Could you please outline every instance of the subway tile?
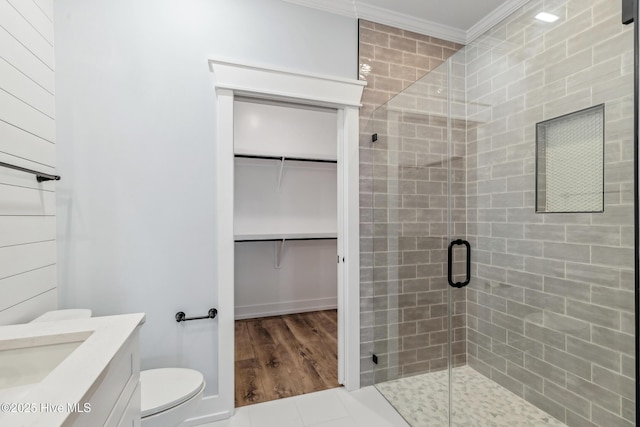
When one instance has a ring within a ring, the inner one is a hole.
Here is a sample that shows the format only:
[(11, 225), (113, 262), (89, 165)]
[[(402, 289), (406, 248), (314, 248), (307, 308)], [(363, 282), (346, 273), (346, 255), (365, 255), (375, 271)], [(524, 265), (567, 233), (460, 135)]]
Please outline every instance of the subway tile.
[(620, 396), (599, 386), (572, 374), (568, 372), (567, 377), (567, 389), (608, 410), (618, 413), (620, 412), (621, 406)]
[(625, 268), (633, 268), (633, 255), (634, 251), (633, 248), (621, 248), (601, 246), (595, 246), (591, 246), (591, 263), (596, 264)]
[(506, 373), (506, 359), (499, 356), (489, 350), (482, 347), (478, 347), (477, 351), (477, 355), (478, 359), (485, 363), (493, 368)]
[(524, 320), (519, 318), (502, 313), (498, 311), (493, 311), (492, 316), (492, 321), (493, 323), (506, 329), (520, 334), (524, 334)]
[(634, 293), (630, 291), (619, 290), (601, 286), (593, 285), (591, 288), (591, 302), (595, 304), (614, 309), (629, 312), (634, 312)]
[(620, 228), (616, 226), (596, 226), (592, 225), (588, 226), (578, 225), (566, 225), (566, 241), (569, 243), (576, 243), (597, 245), (616, 246), (620, 246)]
[(544, 242), (543, 249), (543, 256), (549, 259), (589, 263), (591, 254), (590, 247), (586, 245), (569, 244), (550, 242)]
[(593, 225), (612, 225), (616, 226), (625, 225), (629, 225), (633, 223), (633, 211), (632, 206), (623, 205), (619, 206), (607, 206), (602, 214), (594, 214), (592, 217), (592, 221)]
[(636, 419), (636, 409), (635, 398), (631, 399), (627, 399), (623, 398), (622, 401), (622, 417), (626, 420), (635, 423)]
[(551, 294), (528, 289), (525, 292), (525, 302), (526, 304), (537, 308), (562, 314), (565, 314), (565, 298), (561, 296)]
[(564, 386), (566, 382), (565, 377), (565, 371), (548, 363), (534, 357), (530, 355), (525, 355), (525, 368), (530, 371), (536, 374), (561, 386)]
[(629, 355), (635, 355), (635, 340), (633, 334), (627, 334), (599, 326), (593, 325), (592, 328), (592, 343)]
[(564, 262), (550, 259), (541, 258), (525, 257), (525, 271), (531, 273), (548, 276), (552, 276), (558, 278), (563, 278), (565, 275), (565, 267)]
[[(593, 62), (592, 50), (586, 50), (567, 57), (561, 61), (553, 62), (545, 68), (545, 83), (550, 83), (559, 79), (566, 77), (591, 66)], [(560, 45), (564, 50), (564, 46)]]
[(505, 177), (518, 176), (523, 175), (524, 171), (524, 164), (522, 160), (517, 160), (509, 162), (494, 164), (492, 168), (491, 175), (493, 179)]
[(620, 287), (620, 276), (619, 269), (614, 267), (597, 266), (593, 265), (568, 262), (566, 264), (566, 277), (571, 280), (579, 282), (593, 283), (598, 285), (616, 288)]
[(499, 238), (487, 237), (483, 237), (478, 239), (478, 241), (476, 245), (476, 249), (481, 251), (498, 252), (506, 252), (506, 243), (505, 239)]
[(567, 337), (564, 334), (554, 330), (546, 328), (530, 322), (525, 322), (525, 331), (524, 336), (532, 339), (549, 346), (552, 346), (561, 350), (565, 349)]
[(632, 379), (622, 376), (617, 373), (600, 367), (594, 364), (593, 369), (593, 383), (621, 396), (631, 399), (635, 399), (635, 383)]
[(553, 294), (582, 301), (590, 301), (590, 285), (584, 283), (549, 277), (544, 277), (544, 292)]
[(536, 214), (531, 208), (508, 208), (507, 211), (507, 218), (509, 223), (542, 223), (544, 220), (541, 214)]
[(525, 239), (552, 241), (557, 241), (561, 242), (565, 241), (566, 236), (565, 231), (565, 225), (533, 224), (525, 224)]
[(633, 427), (635, 424), (626, 420), (611, 412), (601, 408), (600, 406), (606, 406), (604, 405), (593, 404), (592, 409), (592, 421), (600, 426), (615, 427)]
[[(542, 257), (543, 249), (543, 242), (528, 240), (521, 240), (507, 239), (507, 253), (530, 256), (533, 257)], [(521, 226), (520, 224), (505, 224), (508, 225), (512, 225)]]
[[(514, 192), (512, 193), (502, 193), (492, 194), (491, 199), (491, 207), (496, 208), (507, 208), (522, 207), (524, 204), (523, 192)], [(495, 171), (497, 167), (494, 167), (494, 171)]]
[(568, 299), (566, 305), (567, 315), (579, 319), (595, 324), (619, 330), (620, 328), (620, 312), (610, 309), (583, 302)]
[(566, 410), (566, 422), (567, 426), (572, 427), (600, 427), (595, 424), (591, 422), (586, 418), (580, 416), (580, 415), (576, 414), (569, 410)]
[(526, 107), (531, 108), (546, 103), (550, 100), (558, 99), (566, 94), (566, 81), (564, 80), (558, 80), (549, 84), (537, 88), (526, 93)]
[(550, 381), (545, 381), (544, 386), (544, 395), (568, 409), (582, 416), (586, 417), (590, 416), (591, 405), (590, 401), (571, 392), (562, 387), (559, 386)]
[(508, 375), (524, 384), (526, 386), (538, 392), (542, 393), (543, 389), (543, 378), (540, 376), (512, 362), (508, 361), (507, 364), (507, 373)]
[(603, 347), (589, 343), (580, 339), (569, 336), (567, 339), (566, 346), (567, 352), (591, 362), (612, 370), (618, 372), (620, 371), (620, 357), (619, 353)]
[(540, 408), (562, 422), (566, 421), (565, 420), (565, 408), (556, 402), (549, 398), (528, 387), (525, 387), (524, 397), (527, 401)]
[[(532, 274), (521, 271), (508, 270), (507, 273), (507, 282), (513, 285), (529, 289), (538, 290), (543, 290), (543, 277), (536, 274)], [(508, 252), (513, 253), (517, 253), (518, 252), (513, 250), (509, 240)]]
[(520, 382), (507, 375), (506, 375), (498, 370), (494, 369), (491, 372), (491, 379), (501, 386), (515, 394), (520, 397), (524, 397), (524, 385)]
[(487, 336), (477, 331), (473, 330), (469, 330), (467, 335), (468, 335), (467, 339), (468, 337), (469, 342), (485, 348), (490, 348), (491, 344), (491, 339)]
[(503, 253), (493, 252), (492, 255), (492, 264), (497, 267), (516, 270), (522, 270), (524, 267), (524, 257), (517, 255), (512, 255)]
[(591, 94), (591, 88), (587, 88), (576, 92), (571, 93), (565, 96), (552, 98), (552, 100), (544, 104), (545, 117), (546, 119), (553, 118), (589, 107), (592, 101)]
[(584, 339), (585, 340), (589, 341), (591, 337), (590, 323), (584, 321), (578, 320), (574, 318), (549, 311), (545, 311), (543, 317), (545, 327), (554, 330)]
[(546, 346), (544, 352), (544, 360), (549, 363), (583, 378), (587, 380), (592, 380), (591, 371), (592, 365), (588, 361), (552, 347)]
[(602, 39), (597, 43), (593, 45), (594, 56), (593, 59), (596, 64), (611, 58), (622, 55), (627, 52), (633, 49), (633, 31), (623, 31), (623, 32), (606, 39)]

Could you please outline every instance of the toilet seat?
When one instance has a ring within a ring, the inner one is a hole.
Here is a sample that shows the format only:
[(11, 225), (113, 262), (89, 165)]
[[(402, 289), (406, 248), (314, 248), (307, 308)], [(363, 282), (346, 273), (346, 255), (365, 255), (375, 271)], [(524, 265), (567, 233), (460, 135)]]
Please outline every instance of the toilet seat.
[(151, 416), (175, 407), (187, 401), (202, 392), (204, 388), (204, 376), (199, 372), (191, 369), (177, 368), (160, 368), (156, 369), (145, 370), (140, 372), (141, 394), (141, 414), (142, 418)]

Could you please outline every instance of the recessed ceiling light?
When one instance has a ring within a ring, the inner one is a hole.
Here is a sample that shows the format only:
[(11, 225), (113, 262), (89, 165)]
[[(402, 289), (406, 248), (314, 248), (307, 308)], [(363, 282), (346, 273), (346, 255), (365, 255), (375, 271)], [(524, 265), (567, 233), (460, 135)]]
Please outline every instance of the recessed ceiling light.
[(535, 18), (541, 21), (545, 22), (550, 23), (554, 22), (559, 19), (559, 17), (550, 13), (542, 12), (535, 16)]

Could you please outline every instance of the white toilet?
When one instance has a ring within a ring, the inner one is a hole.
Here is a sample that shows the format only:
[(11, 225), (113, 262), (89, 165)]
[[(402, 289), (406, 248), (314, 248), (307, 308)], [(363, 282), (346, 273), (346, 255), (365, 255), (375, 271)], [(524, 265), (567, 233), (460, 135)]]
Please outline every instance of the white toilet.
[[(180, 425), (195, 409), (201, 400), (205, 386), (204, 376), (196, 370), (180, 368), (160, 368), (156, 369), (144, 370), (140, 372), (141, 396), (141, 407), (142, 427), (175, 427)], [(65, 310), (48, 311), (31, 322), (43, 322), (84, 318), (90, 318), (92, 313), (90, 309), (69, 309)]]

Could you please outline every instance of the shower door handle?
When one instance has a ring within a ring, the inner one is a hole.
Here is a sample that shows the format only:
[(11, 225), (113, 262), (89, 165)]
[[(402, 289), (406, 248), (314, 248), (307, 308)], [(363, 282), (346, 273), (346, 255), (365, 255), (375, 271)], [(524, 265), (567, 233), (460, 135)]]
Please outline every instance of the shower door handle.
[[(471, 248), (469, 242), (465, 240), (460, 239), (451, 241), (448, 247), (448, 283), (453, 287), (457, 288), (461, 288), (468, 285), (470, 282), (471, 256)], [(452, 274), (453, 254), (453, 247), (457, 245), (465, 245), (467, 250), (466, 255), (466, 280), (463, 282), (453, 282)]]

